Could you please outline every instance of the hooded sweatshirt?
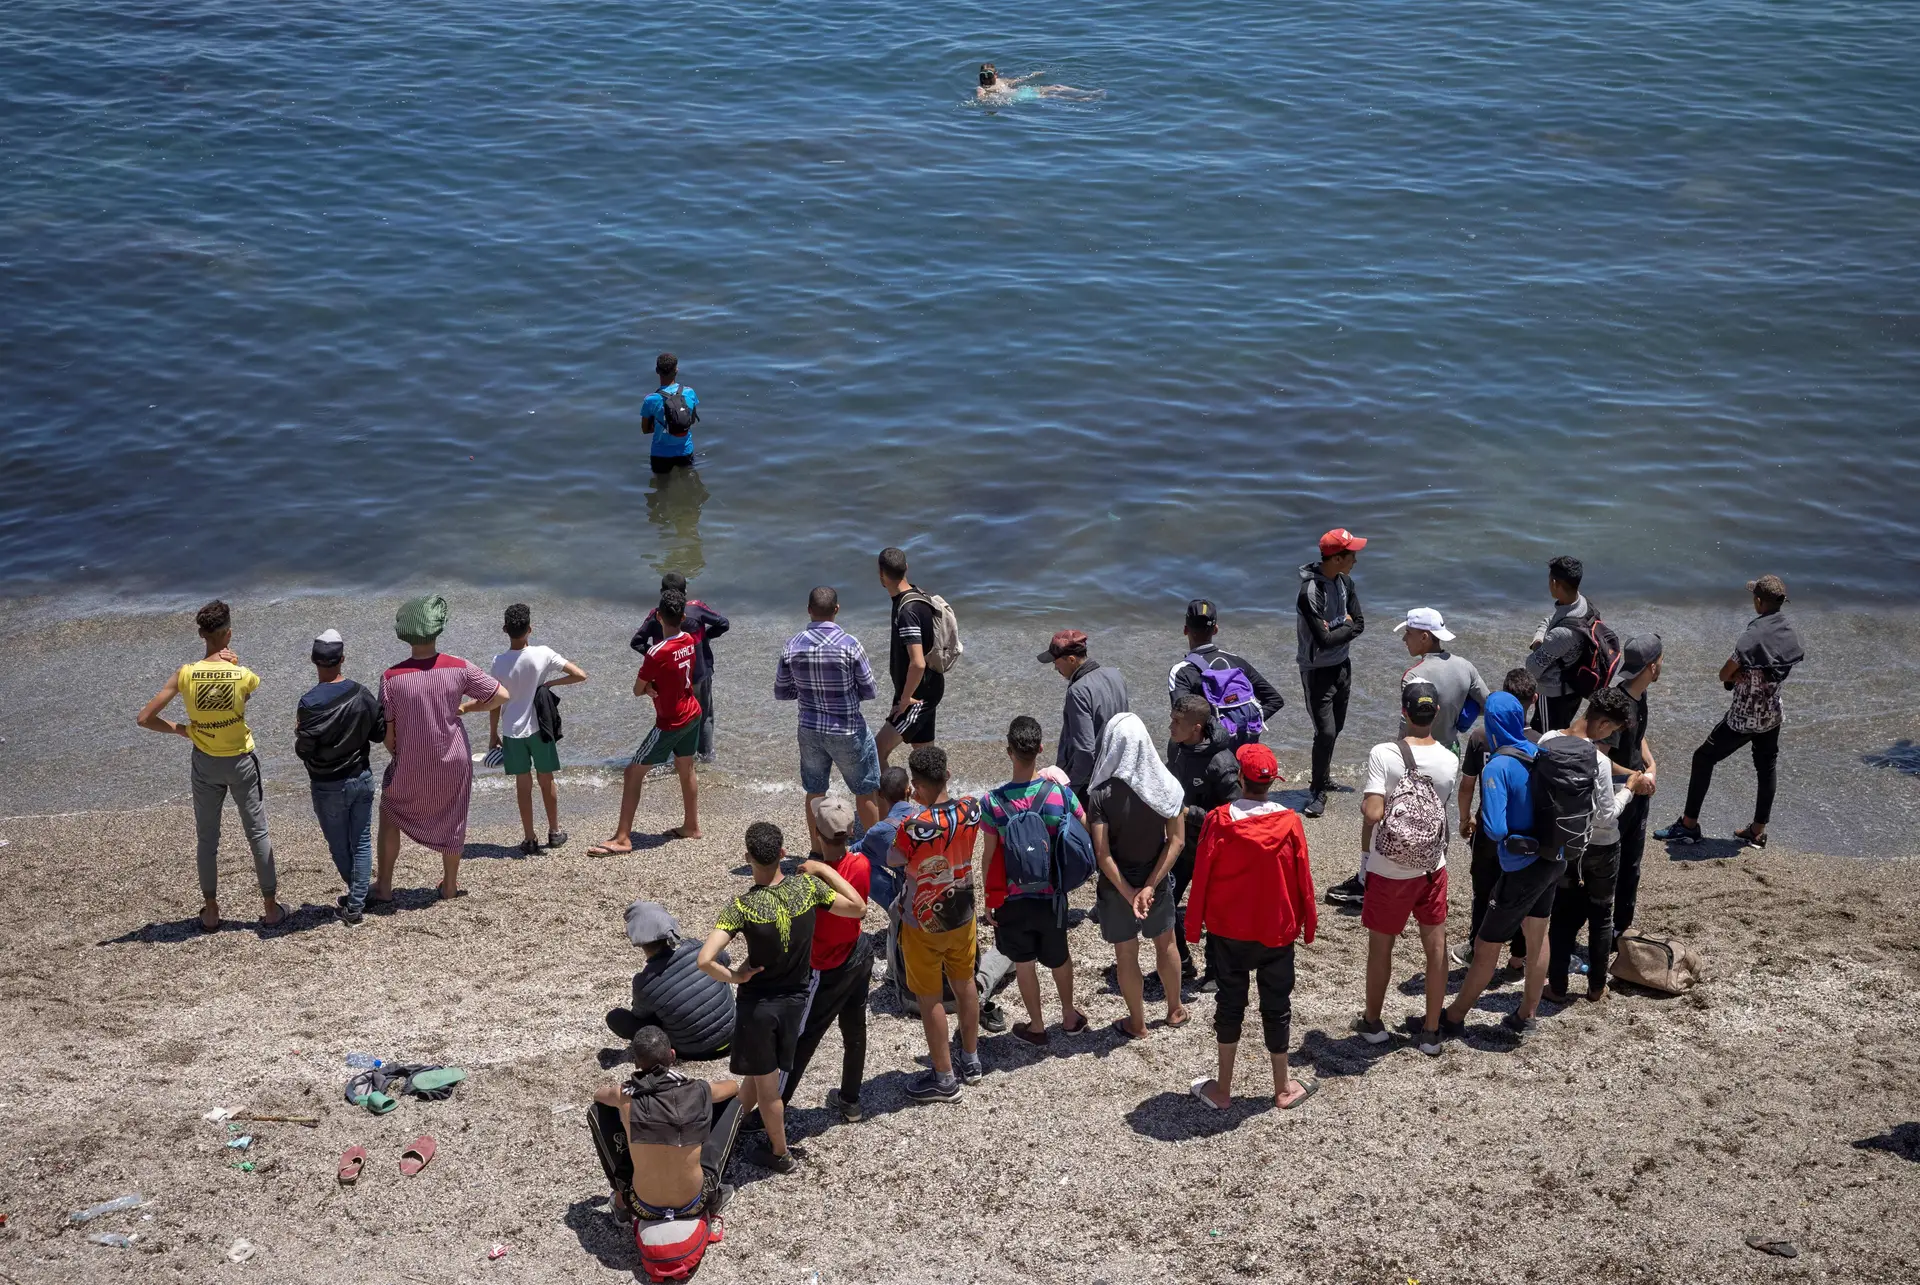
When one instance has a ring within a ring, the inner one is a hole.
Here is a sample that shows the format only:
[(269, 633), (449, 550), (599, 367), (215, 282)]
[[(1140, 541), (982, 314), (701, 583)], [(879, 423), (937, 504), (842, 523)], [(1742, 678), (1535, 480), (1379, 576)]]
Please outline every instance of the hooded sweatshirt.
[(1317, 910), (1303, 828), (1298, 814), (1282, 806), (1241, 816), (1235, 809), (1244, 805), (1226, 804), (1208, 813), (1200, 840), (1185, 923), (1188, 943), (1198, 944), (1203, 930), (1221, 937), (1279, 948), (1289, 946), (1301, 938), (1312, 944), (1317, 927)]
[[(1482, 799), (1479, 824), (1488, 838), (1496, 843), (1501, 867), (1505, 872), (1523, 869), (1538, 857), (1510, 852), (1507, 842), (1510, 835), (1526, 835), (1533, 823), (1529, 767), (1537, 747), (1527, 738), (1524, 708), (1514, 696), (1503, 691), (1489, 697), (1483, 719), (1491, 753), (1481, 779)], [(1498, 752), (1509, 746), (1523, 756), (1525, 761)]]
[(1298, 663), (1303, 670), (1338, 666), (1348, 660), (1350, 643), (1364, 632), (1364, 620), (1351, 577), (1344, 574), (1329, 578), (1323, 574), (1318, 563), (1308, 563), (1299, 568), (1301, 587), (1297, 600)]

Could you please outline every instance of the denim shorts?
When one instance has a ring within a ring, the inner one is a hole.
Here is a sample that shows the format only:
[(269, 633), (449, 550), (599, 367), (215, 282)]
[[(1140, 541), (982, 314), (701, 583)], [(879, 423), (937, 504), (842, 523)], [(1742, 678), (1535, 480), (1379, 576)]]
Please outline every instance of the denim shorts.
[(801, 777), (804, 792), (811, 795), (825, 794), (829, 788), (831, 768), (837, 766), (849, 790), (856, 795), (871, 794), (879, 788), (881, 771), (876, 745), (870, 732), (864, 729), (854, 733), (830, 733), (803, 728), (798, 731)]

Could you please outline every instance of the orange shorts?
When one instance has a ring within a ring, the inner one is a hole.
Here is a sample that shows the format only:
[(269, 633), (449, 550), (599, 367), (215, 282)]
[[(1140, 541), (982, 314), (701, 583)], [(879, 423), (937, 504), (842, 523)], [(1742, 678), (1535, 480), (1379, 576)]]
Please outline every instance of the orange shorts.
[(908, 989), (916, 996), (940, 996), (943, 991), (943, 978), (956, 982), (970, 982), (975, 976), (976, 946), (976, 924), (971, 921), (964, 926), (943, 932), (927, 932), (910, 923), (902, 925), (899, 937)]

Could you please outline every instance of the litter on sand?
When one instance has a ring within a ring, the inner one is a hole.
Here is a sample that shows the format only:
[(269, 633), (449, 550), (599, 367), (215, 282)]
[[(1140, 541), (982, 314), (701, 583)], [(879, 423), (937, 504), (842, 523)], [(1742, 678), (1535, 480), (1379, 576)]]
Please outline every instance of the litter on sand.
[(202, 1119), (208, 1122), (218, 1124), (223, 1123), (231, 1119), (237, 1114), (237, 1110), (232, 1108), (216, 1107), (203, 1114)]
[(245, 1150), (250, 1148), (254, 1140), (251, 1134), (244, 1134), (228, 1140), (225, 1145), (228, 1149)]
[(254, 1257), (258, 1251), (257, 1247), (242, 1237), (236, 1240), (227, 1252), (227, 1259), (234, 1264), (243, 1263)]
[(143, 1195), (132, 1193), (71, 1213), (69, 1221), (73, 1224), (82, 1224), (107, 1215), (136, 1208), (145, 1203)]
[(87, 1238), (90, 1242), (110, 1247), (123, 1248), (130, 1248), (133, 1243), (132, 1237), (121, 1233), (113, 1232), (95, 1233)]
[(487, 1252), (487, 1258), (491, 1261), (497, 1260), (504, 1257), (508, 1253), (508, 1248), (505, 1244), (495, 1243)]

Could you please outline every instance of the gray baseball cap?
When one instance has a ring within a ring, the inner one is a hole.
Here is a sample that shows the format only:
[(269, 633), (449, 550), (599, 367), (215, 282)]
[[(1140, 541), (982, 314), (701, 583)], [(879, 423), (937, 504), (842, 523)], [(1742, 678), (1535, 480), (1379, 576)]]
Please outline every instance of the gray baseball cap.
[(1662, 640), (1658, 634), (1646, 634), (1632, 637), (1624, 644), (1618, 676), (1615, 681), (1620, 683), (1629, 682), (1661, 658), (1663, 650)]

